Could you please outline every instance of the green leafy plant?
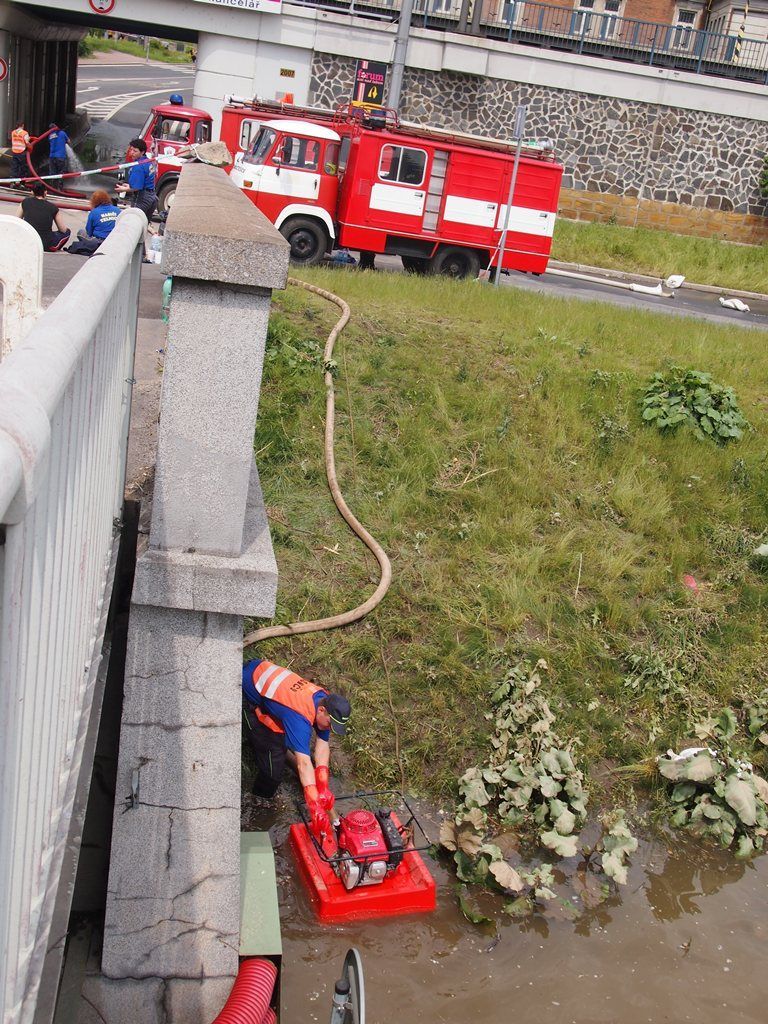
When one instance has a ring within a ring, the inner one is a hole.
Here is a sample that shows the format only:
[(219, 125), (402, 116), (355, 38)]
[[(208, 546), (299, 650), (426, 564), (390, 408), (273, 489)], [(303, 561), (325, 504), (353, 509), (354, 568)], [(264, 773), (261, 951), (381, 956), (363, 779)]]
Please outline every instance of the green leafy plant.
[(650, 425), (654, 425), (664, 433), (672, 433), (682, 426), (689, 427), (700, 440), (709, 439), (721, 444), (740, 439), (749, 425), (740, 409), (733, 389), (714, 382), (710, 374), (673, 365), (666, 373), (655, 373), (641, 398), (643, 420)]
[(685, 675), (676, 661), (670, 662), (657, 651), (652, 649), (631, 653), (625, 657), (629, 670), (624, 679), (624, 686), (640, 696), (650, 696), (664, 705), (671, 699), (684, 699), (686, 695)]
[[(736, 857), (745, 858), (763, 849), (768, 829), (768, 782), (754, 772), (752, 765), (726, 750), (715, 751), (708, 748), (691, 748), (678, 754), (669, 753), (657, 760), (660, 775), (672, 784), (671, 797), (674, 808), (670, 820), (674, 826), (687, 828), (695, 834), (712, 838), (726, 848), (735, 847)], [(730, 735), (736, 733), (735, 717), (732, 712), (718, 716), (716, 728)], [(702, 723), (698, 731), (705, 731), (708, 723)]]

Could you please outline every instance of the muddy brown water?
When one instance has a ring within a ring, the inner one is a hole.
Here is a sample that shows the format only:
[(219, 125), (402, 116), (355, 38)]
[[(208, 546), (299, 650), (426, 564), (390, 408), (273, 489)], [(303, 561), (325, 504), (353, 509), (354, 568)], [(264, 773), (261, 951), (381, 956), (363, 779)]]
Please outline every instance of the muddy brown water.
[[(704, 1024), (768, 1021), (768, 855), (744, 864), (728, 854), (676, 836), (642, 841), (632, 861), (628, 885), (601, 901), (599, 880), (570, 861), (571, 878), (557, 872), (558, 894), (571, 900), (572, 908), (557, 903), (519, 923), (498, 912), (498, 927), (471, 925), (456, 907), (455, 880), (445, 867), (427, 858), (438, 887), (438, 907), (433, 914), (333, 926), (318, 923), (301, 883), (288, 842), (288, 827), (293, 817), (288, 799), (274, 816), (254, 815), (247, 827), (270, 829), (276, 856), (283, 941), (282, 1023), (327, 1022), (333, 985), (349, 946), (359, 949), (364, 967), (368, 1024), (388, 1024), (393, 1020), (447, 1024), (481, 1021), (485, 1024), (609, 1024), (694, 1021)], [(500, 902), (482, 908), (500, 911)]]

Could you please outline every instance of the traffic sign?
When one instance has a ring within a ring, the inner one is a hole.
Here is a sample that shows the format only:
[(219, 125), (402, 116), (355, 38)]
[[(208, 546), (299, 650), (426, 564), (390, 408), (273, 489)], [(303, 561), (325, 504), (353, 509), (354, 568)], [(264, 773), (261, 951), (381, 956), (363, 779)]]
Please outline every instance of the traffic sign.
[(383, 63), (364, 60), (357, 60), (352, 104), (359, 106), (372, 107), (383, 107), (384, 92), (387, 70), (387, 65)]
[(89, 0), (89, 4), (92, 10), (98, 14), (107, 14), (111, 13), (115, 6), (117, 0)]
[(0, 56), (0, 82), (4, 81), (8, 75), (8, 65), (5, 59)]

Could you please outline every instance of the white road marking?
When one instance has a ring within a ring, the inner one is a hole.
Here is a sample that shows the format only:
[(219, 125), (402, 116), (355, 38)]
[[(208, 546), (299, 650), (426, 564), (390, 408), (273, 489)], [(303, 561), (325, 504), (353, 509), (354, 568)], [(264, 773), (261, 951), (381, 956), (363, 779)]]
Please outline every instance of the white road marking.
[(149, 92), (127, 93), (93, 99), (76, 105), (88, 112), (92, 121), (105, 121), (109, 120), (124, 107), (138, 100), (155, 96), (164, 90), (155, 90)]

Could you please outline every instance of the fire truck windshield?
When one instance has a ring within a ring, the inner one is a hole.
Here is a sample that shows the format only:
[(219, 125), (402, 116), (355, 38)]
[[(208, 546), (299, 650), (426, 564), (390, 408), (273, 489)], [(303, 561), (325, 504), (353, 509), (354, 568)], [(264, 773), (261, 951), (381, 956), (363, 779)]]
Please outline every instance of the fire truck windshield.
[(274, 142), (277, 133), (272, 129), (262, 126), (258, 132), (251, 148), (244, 158), (246, 162), (254, 164), (263, 164), (266, 156), (269, 152)]

